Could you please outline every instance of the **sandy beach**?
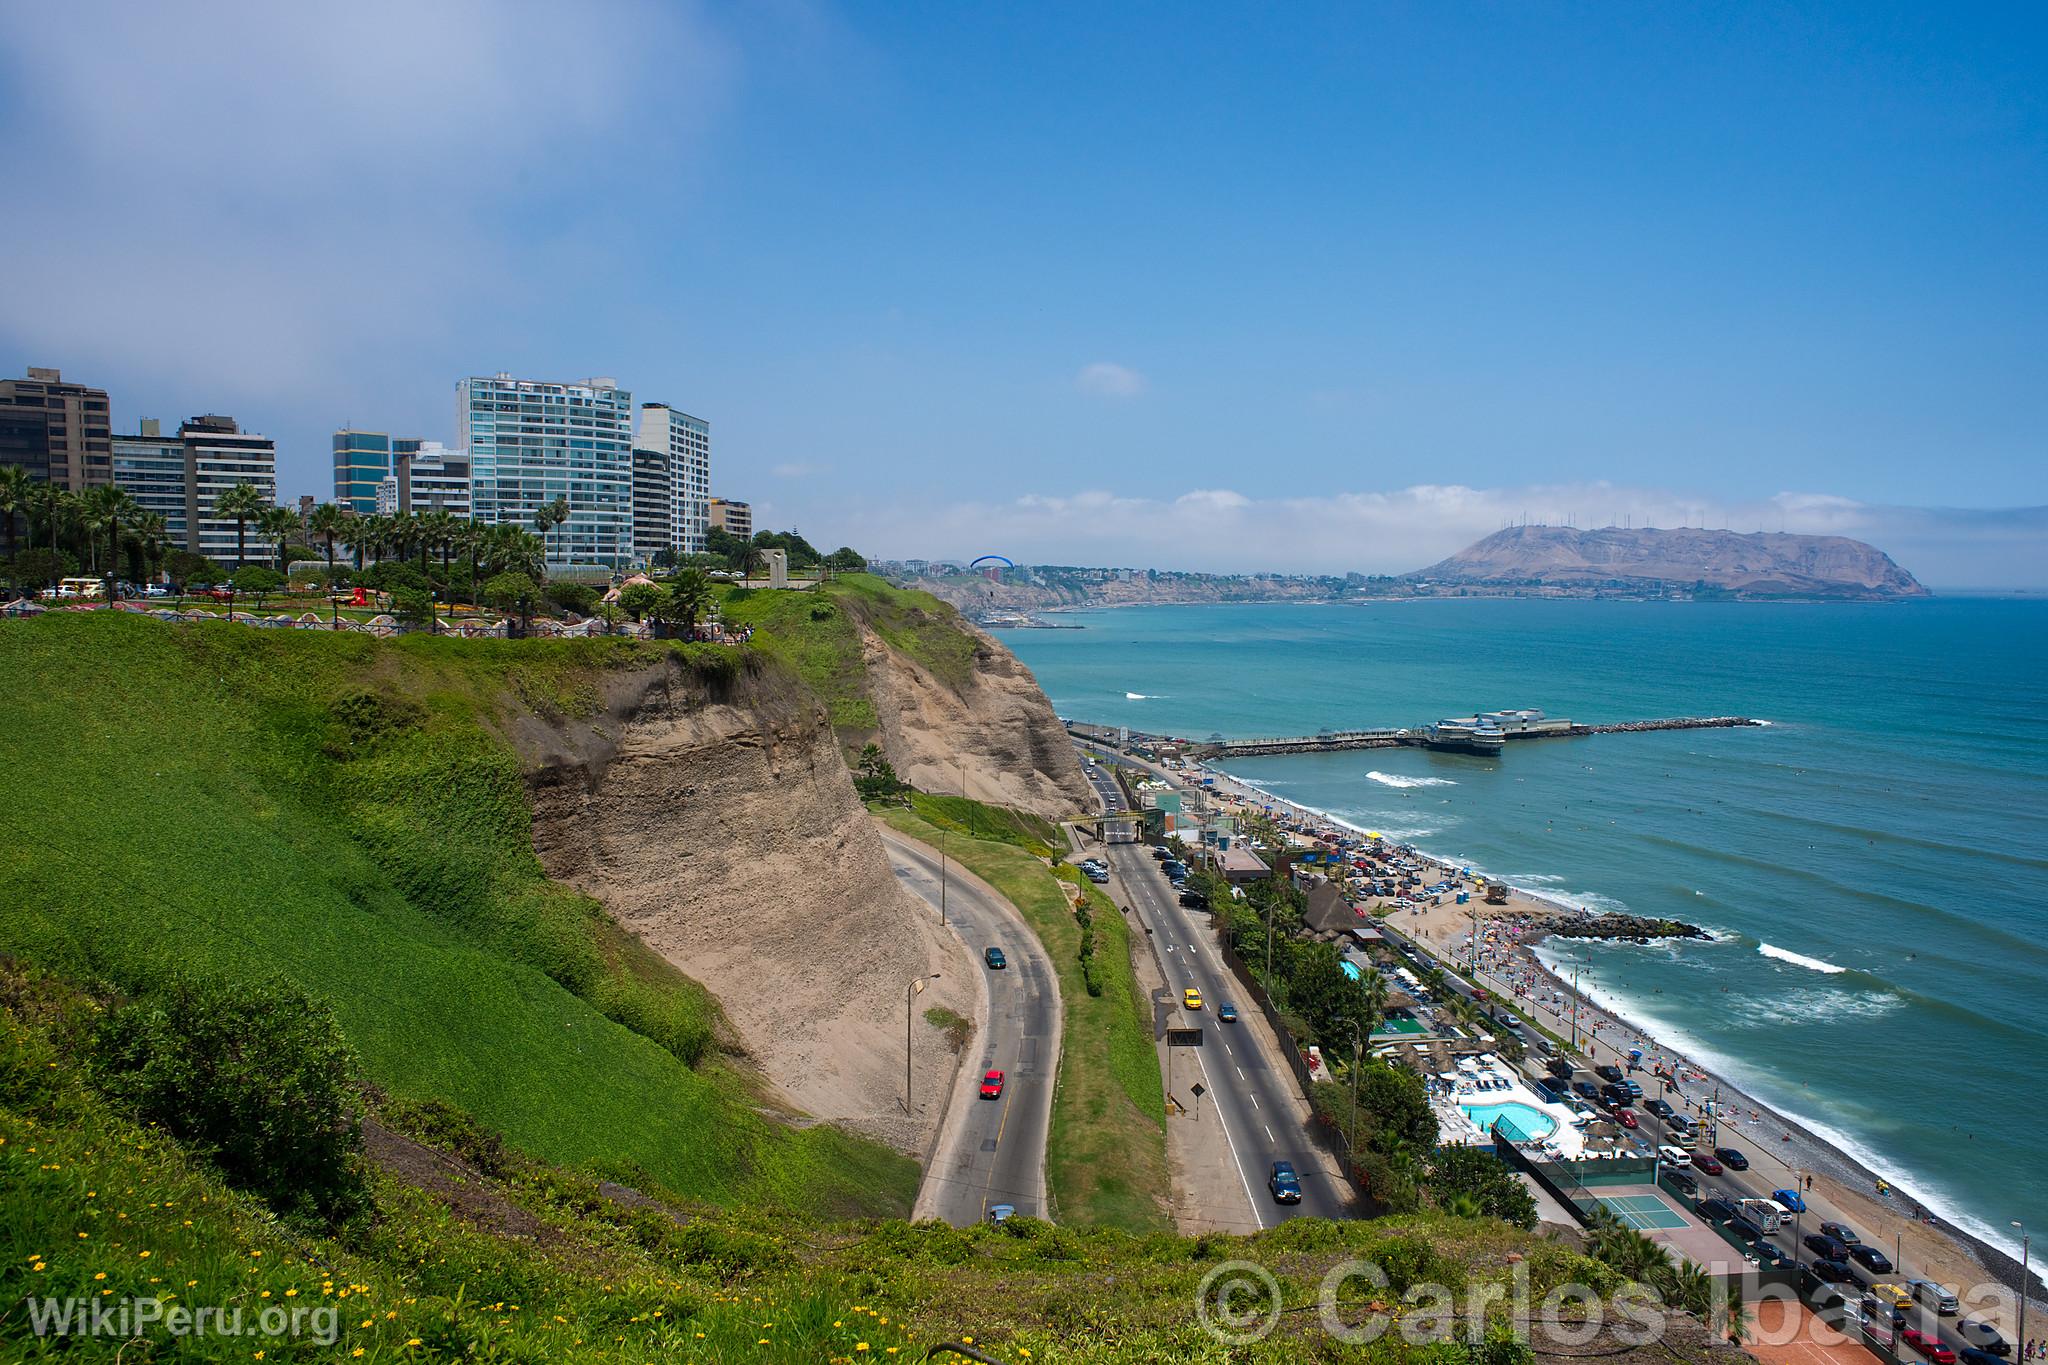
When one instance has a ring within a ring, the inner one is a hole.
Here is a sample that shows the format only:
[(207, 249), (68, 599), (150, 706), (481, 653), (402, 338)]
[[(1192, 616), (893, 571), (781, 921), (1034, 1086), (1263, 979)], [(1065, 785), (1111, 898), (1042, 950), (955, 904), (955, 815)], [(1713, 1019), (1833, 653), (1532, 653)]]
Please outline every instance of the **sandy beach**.
[[(1832, 1144), (1689, 1059), (1615, 1011), (1575, 994), (1569, 978), (1551, 970), (1537, 954), (1560, 915), (1585, 914), (1582, 909), (1511, 887), (1505, 905), (1485, 905), (1475, 889), (1461, 906), (1453, 894), (1419, 898), (1405, 908), (1371, 896), (1361, 902), (1384, 926), (1420, 944), (1447, 964), (1456, 964), (1520, 1014), (1563, 1039), (1576, 1038), (1590, 1061), (1632, 1065), (1631, 1049), (1642, 1050), (1640, 1077), (1658, 1091), (1649, 1074), (1654, 1068), (1669, 1073), (1675, 1083), (1666, 1098), (1697, 1113), (1718, 1095), (1722, 1127), (1718, 1145), (1740, 1147), (1753, 1161), (1748, 1181), (1760, 1191), (1785, 1188), (1805, 1190), (1811, 1227), (1830, 1219), (1848, 1223), (1904, 1267), (1900, 1275), (1937, 1280), (1957, 1291), (1966, 1311), (1989, 1317), (2012, 1337), (2020, 1266), (2015, 1258), (1928, 1210), (1908, 1188), (1855, 1160)], [(1308, 838), (1362, 839), (1365, 833), (1323, 812), (1288, 802), (1213, 769), (1193, 775), (1214, 778), (1213, 794), (1225, 809), (1241, 804), (1282, 813)], [(1456, 867), (1404, 846), (1428, 883), (1449, 878), (1462, 890), (1473, 886)], [(2048, 1317), (2038, 1282), (2029, 1299), (2030, 1332)], [(1554, 950), (1570, 941), (1551, 938)]]

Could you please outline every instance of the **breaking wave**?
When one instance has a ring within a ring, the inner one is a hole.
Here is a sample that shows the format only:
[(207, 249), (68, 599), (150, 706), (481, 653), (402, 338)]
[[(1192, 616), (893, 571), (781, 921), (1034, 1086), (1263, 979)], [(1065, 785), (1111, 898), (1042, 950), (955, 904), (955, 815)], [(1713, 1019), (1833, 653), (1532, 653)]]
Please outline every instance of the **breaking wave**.
[(1764, 956), (1812, 970), (1827, 975), (1833, 975), (1845, 972), (1846, 968), (1826, 961), (1783, 949), (1767, 943), (1760, 943), (1759, 952)]
[(1385, 773), (1376, 770), (1367, 772), (1368, 778), (1383, 785), (1395, 788), (1418, 788), (1457, 785), (1454, 780), (1430, 777), (1412, 777)]

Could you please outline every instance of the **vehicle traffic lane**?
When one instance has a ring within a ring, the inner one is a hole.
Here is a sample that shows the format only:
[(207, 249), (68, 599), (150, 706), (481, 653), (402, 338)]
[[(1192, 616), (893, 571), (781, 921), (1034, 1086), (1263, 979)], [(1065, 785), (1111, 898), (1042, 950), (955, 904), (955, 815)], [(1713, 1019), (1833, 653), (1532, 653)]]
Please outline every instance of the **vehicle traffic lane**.
[[(1006, 899), (927, 846), (885, 829), (883, 839), (899, 881), (937, 911), (943, 901), (948, 924), (967, 948), (987, 987), (988, 1024), (972, 1042), (917, 1202), (916, 1211), (962, 1227), (978, 1221), (996, 1204), (1010, 1204), (1019, 1215), (1048, 1217), (1043, 1173), (1060, 1042), (1061, 1006), (1056, 977), (1042, 946)], [(994, 1099), (981, 1098), (982, 1079), (991, 1068), (1004, 1071), (1002, 1094)], [(987, 967), (984, 953), (991, 946), (1002, 948), (1007, 964), (1002, 970)]]
[[(1220, 1022), (1216, 1013), (1222, 1002), (1238, 1000), (1237, 979), (1220, 961), (1207, 920), (1185, 912), (1147, 845), (1126, 845), (1109, 849), (1109, 859), (1133, 911), (1149, 935), (1169, 986), (1177, 994), (1192, 985), (1202, 996), (1203, 1008), (1197, 1015), (1180, 1008), (1170, 1024), (1202, 1027), (1205, 1042), (1201, 1048), (1174, 1049), (1174, 1090), (1185, 1103), (1191, 1083), (1178, 1068), (1185, 1062), (1200, 1067), (1206, 1094), (1201, 1100), (1224, 1124), (1234, 1157), (1262, 1226), (1272, 1226), (1297, 1216), (1347, 1217), (1349, 1198), (1325, 1168), (1325, 1154), (1314, 1144), (1297, 1116), (1293, 1074), (1274, 1068), (1248, 1027)], [(1301, 1179), (1302, 1202), (1288, 1205), (1276, 1204), (1267, 1183), (1275, 1161), (1290, 1161)]]

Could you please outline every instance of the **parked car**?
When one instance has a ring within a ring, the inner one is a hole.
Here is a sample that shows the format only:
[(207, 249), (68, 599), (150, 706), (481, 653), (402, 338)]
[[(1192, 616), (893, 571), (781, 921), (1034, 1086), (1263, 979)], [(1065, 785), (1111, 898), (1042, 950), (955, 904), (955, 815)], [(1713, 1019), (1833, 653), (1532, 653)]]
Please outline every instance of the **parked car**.
[(1824, 1233), (1818, 1232), (1804, 1235), (1803, 1245), (1818, 1257), (1826, 1260), (1846, 1261), (1848, 1249), (1839, 1239)]
[(1894, 1270), (1894, 1266), (1887, 1256), (1875, 1247), (1867, 1244), (1862, 1244), (1849, 1247), (1849, 1255), (1853, 1262), (1876, 1274), (1891, 1274)]
[(1957, 1352), (1941, 1341), (1939, 1337), (1916, 1328), (1908, 1327), (1901, 1334), (1906, 1343), (1928, 1360), (1938, 1365), (1957, 1365)]
[(1210, 904), (1208, 897), (1202, 893), (1190, 890), (1183, 890), (1179, 896), (1179, 902), (1183, 907), (1193, 909), (1207, 909)]
[(1701, 1201), (1697, 1207), (1698, 1216), (1711, 1222), (1726, 1223), (1737, 1217), (1737, 1211), (1733, 1203), (1728, 1199), (1716, 1196)]
[(1660, 1099), (1647, 1100), (1643, 1107), (1661, 1120), (1668, 1120), (1674, 1111), (1667, 1101)]
[(998, 1069), (992, 1069), (987, 1071), (980, 1085), (980, 1096), (984, 1099), (999, 1099), (1004, 1088), (1004, 1072)]
[(1907, 1282), (1907, 1286), (1918, 1302), (1934, 1310), (1940, 1316), (1952, 1316), (1958, 1313), (1959, 1305), (1956, 1296), (1943, 1285), (1924, 1279), (1915, 1279)]
[(1706, 1175), (1720, 1175), (1724, 1173), (1723, 1165), (1714, 1155), (1703, 1152), (1693, 1152), (1690, 1157), (1692, 1165)]
[(1549, 1075), (1561, 1081), (1569, 1081), (1574, 1071), (1572, 1064), (1564, 1059), (1553, 1059), (1546, 1063), (1545, 1069)]
[(1632, 1109), (1625, 1107), (1618, 1107), (1613, 1112), (1613, 1118), (1623, 1129), (1636, 1130), (1640, 1126), (1638, 1118)]
[(1624, 1080), (1624, 1073), (1619, 1066), (1611, 1064), (1600, 1064), (1593, 1068), (1595, 1074), (1603, 1080), (1612, 1083), (1618, 1083)]
[(1771, 1192), (1772, 1199), (1793, 1213), (1803, 1213), (1807, 1208), (1799, 1192), (1788, 1189), (1778, 1189)]
[(1184, 988), (1183, 997), (1183, 1005), (1186, 1010), (1199, 1012), (1204, 1008), (1203, 999), (1198, 989), (1193, 987)]
[(1634, 1080), (1625, 1078), (1620, 1084), (1628, 1093), (1632, 1099), (1639, 1100), (1643, 1098), (1643, 1090), (1640, 1084)]
[(1098, 885), (1106, 885), (1110, 879), (1108, 872), (1101, 869), (1092, 868), (1084, 870), (1084, 875), (1092, 882)]
[(1750, 1197), (1739, 1200), (1739, 1206), (1744, 1214), (1767, 1232), (1773, 1232), (1790, 1221), (1790, 1213), (1774, 1200)]
[(1998, 1357), (2010, 1356), (2012, 1348), (1993, 1324), (1978, 1318), (1960, 1318), (1955, 1325), (1955, 1330), (1968, 1346)]
[(1744, 1215), (1738, 1213), (1726, 1221), (1727, 1229), (1745, 1241), (1753, 1244), (1763, 1242), (1766, 1236), (1765, 1230), (1756, 1223)]
[(1218, 1018), (1220, 1022), (1233, 1023), (1238, 1021), (1238, 1011), (1232, 1002), (1221, 1002), (1218, 1008)]
[(1738, 1149), (1730, 1147), (1715, 1148), (1715, 1155), (1727, 1168), (1738, 1171), (1747, 1171), (1750, 1164), (1745, 1154)]
[(1573, 1092), (1589, 1101), (1596, 1100), (1600, 1097), (1600, 1091), (1593, 1083), (1585, 1081), (1573, 1082), (1572, 1088)]
[(1284, 1204), (1301, 1202), (1302, 1195), (1297, 1173), (1290, 1162), (1273, 1162), (1269, 1179), (1269, 1189), (1276, 1202)]
[(1809, 1265), (1813, 1275), (1821, 1281), (1832, 1284), (1854, 1284), (1858, 1280), (1849, 1264), (1841, 1260), (1824, 1258), (1816, 1260)]
[(1665, 1145), (1657, 1147), (1657, 1157), (1668, 1165), (1681, 1167), (1689, 1164), (1692, 1154), (1686, 1149), (1673, 1145)]
[(1860, 1245), (1861, 1238), (1848, 1226), (1833, 1222), (1823, 1222), (1820, 1226), (1819, 1232), (1834, 1238), (1848, 1246)]
[(2004, 1357), (1974, 1346), (1965, 1346), (1958, 1351), (1959, 1365), (2006, 1365)]
[(1912, 1295), (1901, 1285), (1889, 1282), (1878, 1282), (1870, 1285), (1867, 1292), (1897, 1308), (1910, 1308), (1913, 1304)]
[(1683, 1113), (1674, 1112), (1666, 1121), (1667, 1127), (1676, 1134), (1690, 1137), (1695, 1131), (1697, 1126), (1691, 1118)]
[(1671, 1187), (1688, 1196), (1695, 1196), (1698, 1191), (1698, 1182), (1689, 1172), (1676, 1169), (1667, 1169), (1663, 1178)]
[(1006, 957), (1001, 947), (991, 946), (985, 949), (984, 958), (987, 968), (999, 970), (1007, 967)]

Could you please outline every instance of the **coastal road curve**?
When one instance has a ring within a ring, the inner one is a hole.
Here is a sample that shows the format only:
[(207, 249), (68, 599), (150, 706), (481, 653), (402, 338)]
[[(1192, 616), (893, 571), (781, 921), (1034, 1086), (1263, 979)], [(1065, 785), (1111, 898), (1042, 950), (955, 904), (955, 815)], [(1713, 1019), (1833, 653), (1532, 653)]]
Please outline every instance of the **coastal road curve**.
[[(931, 847), (878, 826), (898, 881), (938, 913), (943, 899), (947, 922), (968, 950), (973, 969), (983, 974), (988, 1004), (986, 1023), (972, 1038), (912, 1212), (963, 1227), (984, 1218), (993, 1205), (1010, 1204), (1020, 1216), (1049, 1217), (1045, 1184), (1045, 1157), (1061, 1036), (1062, 1008), (1056, 976), (1041, 944), (1006, 898)], [(981, 1078), (992, 1068), (1006, 1073), (1002, 1096), (993, 1101), (980, 1098)], [(988, 946), (1001, 947), (1009, 963), (1003, 970), (987, 969), (983, 954)]]
[[(1199, 1079), (1207, 1093), (1200, 1100), (1200, 1122), (1221, 1121), (1256, 1217), (1268, 1227), (1298, 1216), (1348, 1217), (1351, 1194), (1346, 1183), (1329, 1169), (1329, 1156), (1309, 1137), (1300, 1117), (1301, 1101), (1292, 1072), (1260, 1042), (1256, 1007), (1244, 1000), (1235, 975), (1223, 964), (1208, 913), (1184, 910), (1148, 844), (1113, 845), (1106, 851), (1122, 902), (1133, 911), (1175, 996), (1190, 985), (1200, 992), (1205, 1006), (1198, 1015), (1174, 1005), (1168, 1026), (1203, 1028), (1203, 1046), (1173, 1050), (1171, 1090), (1180, 1103), (1194, 1107), (1191, 1085)], [(1299, 1174), (1304, 1196), (1299, 1205), (1280, 1205), (1273, 1201), (1267, 1182), (1274, 1161), (1291, 1161)], [(1100, 802), (1109, 812), (1124, 809), (1122, 794), (1100, 764), (1083, 764)], [(1238, 1004), (1243, 1023), (1221, 1023), (1216, 1010), (1225, 1000)], [(1081, 749), (1125, 764), (1133, 760), (1079, 740)], [(1162, 770), (1140, 763), (1154, 775), (1167, 776)]]

